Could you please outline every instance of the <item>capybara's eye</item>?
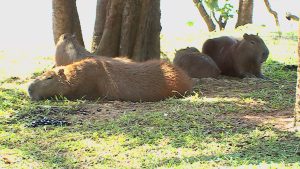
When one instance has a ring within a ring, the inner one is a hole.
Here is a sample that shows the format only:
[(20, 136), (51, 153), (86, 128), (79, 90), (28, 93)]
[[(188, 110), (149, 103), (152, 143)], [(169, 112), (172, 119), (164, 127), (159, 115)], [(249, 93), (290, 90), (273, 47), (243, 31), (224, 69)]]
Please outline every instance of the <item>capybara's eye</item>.
[(255, 41), (250, 41), (250, 42), (253, 46), (255, 43)]
[(53, 76), (48, 76), (50, 77), (46, 77), (46, 80), (49, 80), (53, 78)]

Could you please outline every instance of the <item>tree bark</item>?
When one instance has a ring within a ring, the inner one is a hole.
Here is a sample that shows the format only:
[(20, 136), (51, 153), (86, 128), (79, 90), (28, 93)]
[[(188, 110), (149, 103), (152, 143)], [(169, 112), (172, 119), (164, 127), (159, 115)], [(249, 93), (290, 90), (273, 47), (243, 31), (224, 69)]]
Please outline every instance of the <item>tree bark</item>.
[(161, 15), (160, 8), (160, 0), (142, 0), (143, 3), (142, 3), (139, 21), (139, 27), (138, 27), (136, 40), (133, 52), (133, 59), (139, 61), (143, 61), (152, 59), (156, 59), (160, 58), (160, 33), (161, 29), (160, 20)]
[(296, 92), (296, 96), (295, 111), (294, 109), (295, 115), (295, 127), (298, 128), (296, 127), (300, 128), (300, 22), (299, 20), (298, 36), (298, 60), (297, 77), (297, 81)]
[(193, 0), (193, 1), (197, 8), (200, 14), (204, 20), (207, 26), (209, 31), (211, 32), (216, 30), (216, 27), (214, 23), (213, 22), (213, 21), (206, 11), (201, 1), (199, 0)]
[(105, 26), (104, 29), (103, 34), (96, 50), (96, 54), (105, 56), (114, 57), (119, 56), (119, 47), (121, 34), (122, 18), (122, 11), (124, 3), (124, 1), (122, 0), (110, 0), (108, 8), (108, 12), (106, 18)]
[(295, 21), (299, 21), (299, 17), (288, 12), (287, 14), (286, 12), (286, 20), (287, 18), (290, 22), (290, 20)]
[(109, 0), (97, 0), (96, 13), (96, 18), (94, 28), (93, 41), (92, 39), (91, 51), (92, 53), (96, 53), (95, 52), (102, 37), (104, 29), (107, 13), (107, 7)]
[(237, 28), (237, 27), (252, 23), (253, 11), (253, 0), (240, 0), (239, 2), (238, 19), (235, 27)]
[(264, 0), (266, 6), (269, 12), (274, 16), (277, 28), (278, 27), (280, 27), (280, 25), (277, 12), (273, 10), (272, 10), (271, 6), (269, 2), (269, 0)]
[(218, 25), (220, 30), (224, 30), (227, 24), (227, 20), (224, 20), (224, 22), (223, 22), (223, 18), (220, 14), (219, 19), (216, 18), (215, 13), (216, 12), (212, 11), (212, 15), (215, 21)]
[(139, 10), (141, 3), (140, 1), (132, 0), (128, 0), (125, 5), (125, 6), (123, 14), (122, 25), (125, 25), (123, 26), (121, 34), (124, 36), (121, 36), (120, 49), (120, 55), (123, 56), (133, 56), (133, 52), (135, 43), (127, 43), (130, 42), (135, 42), (137, 34), (138, 26), (137, 24), (134, 24), (139, 22), (140, 11)]
[(53, 20), (53, 32), (55, 45), (62, 34), (67, 33), (75, 34), (79, 43), (83, 46), (84, 46), (84, 42), (83, 41), (81, 27), (78, 13), (76, 4), (76, 0), (53, 0), (52, 3), (53, 12), (52, 16)]
[(93, 49), (95, 54), (111, 57), (126, 56), (136, 61), (143, 61), (156, 58), (160, 58), (160, 33), (161, 29), (160, 20), (161, 15), (160, 10), (160, 0), (98, 0), (97, 5), (97, 15), (95, 23), (93, 42)]

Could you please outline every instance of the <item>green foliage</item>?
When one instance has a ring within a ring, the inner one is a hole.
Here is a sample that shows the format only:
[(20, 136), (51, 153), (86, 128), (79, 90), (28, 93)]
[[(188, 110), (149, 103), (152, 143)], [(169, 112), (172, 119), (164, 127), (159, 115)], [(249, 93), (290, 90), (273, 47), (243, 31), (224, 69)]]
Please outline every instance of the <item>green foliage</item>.
[(188, 21), (186, 24), (190, 27), (194, 26), (194, 22), (192, 21)]
[(233, 18), (234, 14), (234, 9), (233, 5), (230, 4), (229, 0), (225, 0), (225, 2), (220, 3), (219, 0), (205, 0), (205, 3), (206, 5), (210, 10), (216, 22), (220, 23), (221, 21), (224, 25), (225, 22), (224, 28), (227, 22), (230, 18)]

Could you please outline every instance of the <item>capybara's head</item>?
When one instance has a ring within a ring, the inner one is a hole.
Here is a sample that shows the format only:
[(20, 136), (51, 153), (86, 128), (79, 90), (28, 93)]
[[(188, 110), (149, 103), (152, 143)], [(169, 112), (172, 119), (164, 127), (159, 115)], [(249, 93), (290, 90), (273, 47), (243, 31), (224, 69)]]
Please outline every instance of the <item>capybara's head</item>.
[(56, 45), (56, 51), (55, 58), (56, 66), (61, 66), (70, 64), (75, 61), (78, 56), (78, 51), (77, 47), (79, 46), (77, 39), (76, 41), (76, 36), (69, 33), (66, 33), (61, 35)]
[(58, 67), (53, 69), (46, 72), (40, 76), (35, 79), (29, 86), (28, 91), (31, 100), (38, 100), (50, 98), (54, 96), (64, 95), (64, 94), (70, 90), (70, 84), (69, 84), (64, 72), (64, 69)]
[(265, 62), (267, 60), (269, 53), (269, 51), (266, 45), (262, 39), (257, 35), (253, 35), (251, 34), (249, 35), (245, 33), (243, 36), (243, 39), (241, 43), (243, 47), (241, 48), (242, 50), (241, 52), (246, 54), (248, 56), (252, 56), (256, 58), (254, 59), (259, 59), (256, 61), (259, 61), (261, 63)]
[(193, 47), (187, 47), (182, 49), (181, 49), (175, 52), (177, 53), (175, 54), (179, 53), (177, 54), (182, 53), (189, 53), (196, 52), (200, 52), (197, 48)]
[(62, 34), (59, 38), (58, 43), (57, 41), (56, 48), (57, 52), (64, 53), (68, 51), (72, 51), (74, 47), (69, 44), (75, 45), (74, 44), (78, 43), (76, 39), (76, 36), (69, 33), (64, 33), (66, 34)]
[(69, 33), (65, 33), (60, 36), (58, 41), (57, 44), (61, 43), (65, 41), (76, 40), (76, 36)]

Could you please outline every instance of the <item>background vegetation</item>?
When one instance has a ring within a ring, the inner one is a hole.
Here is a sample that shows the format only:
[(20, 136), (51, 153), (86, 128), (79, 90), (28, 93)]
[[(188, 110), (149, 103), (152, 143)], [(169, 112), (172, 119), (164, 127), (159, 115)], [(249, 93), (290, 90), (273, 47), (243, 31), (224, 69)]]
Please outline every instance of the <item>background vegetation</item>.
[[(28, 83), (43, 71), (49, 69), (53, 64), (53, 57), (16, 58), (6, 55), (0, 54), (0, 72), (1, 76), (0, 99), (0, 166), (4, 168), (200, 168), (225, 167), (248, 168), (300, 168), (300, 133), (289, 131), (292, 123), (292, 111), (294, 102), (296, 75), (296, 71), (287, 69), (286, 65), (296, 64), (296, 52), (297, 36), (296, 32), (281, 33), (268, 31), (265, 27), (246, 26), (236, 31), (228, 31), (209, 34), (200, 33), (181, 38), (168, 39), (161, 35), (162, 51), (171, 61), (174, 54), (174, 48), (183, 47), (187, 44), (194, 44), (199, 49), (206, 38), (224, 35), (240, 36), (245, 32), (259, 32), (271, 51), (270, 56), (263, 68), (263, 72), (270, 80), (253, 79), (249, 78), (241, 79), (222, 77), (218, 79), (203, 79), (198, 82), (192, 95), (179, 99), (169, 99), (155, 103), (108, 102), (100, 100), (96, 102), (59, 100), (31, 102), (26, 92)], [(31, 127), (32, 122), (45, 118), (70, 121), (70, 126), (55, 126), (51, 125)], [(23, 65), (31, 63), (30, 68)], [(12, 67), (17, 69), (14, 74)]]

